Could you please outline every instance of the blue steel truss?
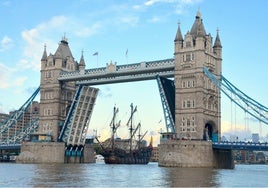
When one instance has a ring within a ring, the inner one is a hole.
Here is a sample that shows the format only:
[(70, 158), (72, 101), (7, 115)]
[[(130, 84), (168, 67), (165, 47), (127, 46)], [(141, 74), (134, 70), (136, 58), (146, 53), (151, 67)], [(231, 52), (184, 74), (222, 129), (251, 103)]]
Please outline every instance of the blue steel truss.
[[(166, 129), (168, 133), (169, 132), (175, 133), (175, 105), (175, 92), (174, 83), (172, 80), (168, 80), (165, 78), (163, 78), (158, 75), (157, 74), (156, 79), (158, 84), (159, 90), (162, 106), (164, 112), (164, 116), (166, 125)], [(174, 84), (166, 83), (168, 82), (172, 82)], [(173, 89), (172, 87), (171, 85), (173, 85)], [(173, 94), (172, 96), (170, 95)]]
[(8, 129), (14, 126), (23, 115), (29, 107), (38, 93), (39, 93), (40, 89), (40, 87), (38, 87), (34, 93), (32, 95), (17, 111), (7, 118), (7, 120), (3, 122), (0, 126), (0, 134), (2, 134), (8, 131)]
[(5, 140), (2, 140), (2, 143), (11, 144), (9, 143), (17, 144), (21, 143), (24, 140), (32, 133), (38, 129), (39, 123), (39, 118), (35, 118), (37, 119), (32, 120), (29, 124), (19, 131), (13, 131), (13, 134), (9, 135)]
[[(98, 93), (98, 89), (87, 86), (81, 85), (79, 85), (73, 101), (70, 108), (62, 129), (58, 138), (58, 140), (66, 143), (66, 145), (70, 146), (80, 146), (85, 144), (85, 140), (87, 131), (89, 124), (90, 119), (93, 109), (95, 102), (96, 97)], [(80, 148), (75, 148), (78, 149)]]
[(230, 100), (236, 104), (245, 111), (257, 119), (261, 122), (268, 124), (268, 108), (253, 99), (245, 94), (232, 84), (223, 76), (222, 77), (222, 74), (220, 79), (218, 78), (205, 67), (203, 67), (204, 74), (225, 94)]
[(68, 125), (73, 117), (74, 116), (74, 112), (76, 105), (77, 107), (78, 100), (80, 96), (81, 91), (83, 87), (83, 85), (79, 85), (75, 95), (74, 98), (74, 99), (69, 110), (65, 121), (59, 136), (58, 139), (58, 141), (63, 141), (63, 136), (68, 137), (68, 136), (70, 133), (70, 129), (67, 129)]

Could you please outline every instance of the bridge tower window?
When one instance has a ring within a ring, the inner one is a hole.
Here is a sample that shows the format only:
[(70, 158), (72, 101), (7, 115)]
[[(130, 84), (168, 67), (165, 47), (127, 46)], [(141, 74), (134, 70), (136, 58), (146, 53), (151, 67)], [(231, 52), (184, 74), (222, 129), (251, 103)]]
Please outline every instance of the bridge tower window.
[(191, 107), (191, 103), (190, 100), (187, 100), (187, 108), (190, 108)]
[(191, 61), (191, 55), (190, 54), (186, 54), (186, 62)]

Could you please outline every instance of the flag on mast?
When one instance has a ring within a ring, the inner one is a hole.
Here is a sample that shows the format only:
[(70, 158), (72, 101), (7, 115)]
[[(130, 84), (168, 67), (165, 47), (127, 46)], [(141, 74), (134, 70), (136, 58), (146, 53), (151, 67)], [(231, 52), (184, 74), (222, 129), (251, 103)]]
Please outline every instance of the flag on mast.
[(127, 56), (128, 54), (128, 50), (127, 48), (125, 55)]
[(98, 52), (96, 52), (92, 54), (94, 55), (92, 56), (97, 56), (97, 68), (98, 66)]

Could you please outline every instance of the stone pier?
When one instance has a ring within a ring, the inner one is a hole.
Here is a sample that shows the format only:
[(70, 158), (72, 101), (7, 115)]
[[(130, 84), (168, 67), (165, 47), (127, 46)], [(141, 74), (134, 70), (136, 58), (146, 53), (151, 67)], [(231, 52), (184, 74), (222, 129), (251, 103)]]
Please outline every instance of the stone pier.
[(197, 168), (223, 168), (230, 169), (234, 168), (234, 164), (232, 155), (232, 151), (212, 150), (212, 142), (208, 141), (183, 140), (165, 140), (160, 142), (159, 149), (159, 158), (158, 165), (164, 167), (174, 167)]
[(80, 157), (76, 156), (68, 157), (68, 159), (65, 155), (65, 143), (59, 142), (23, 142), (21, 146), (21, 152), (19, 156), (17, 157), (16, 162), (19, 163), (29, 163), (33, 164), (42, 163), (95, 163), (94, 150), (93, 146), (89, 144), (86, 144), (83, 151), (83, 155)]

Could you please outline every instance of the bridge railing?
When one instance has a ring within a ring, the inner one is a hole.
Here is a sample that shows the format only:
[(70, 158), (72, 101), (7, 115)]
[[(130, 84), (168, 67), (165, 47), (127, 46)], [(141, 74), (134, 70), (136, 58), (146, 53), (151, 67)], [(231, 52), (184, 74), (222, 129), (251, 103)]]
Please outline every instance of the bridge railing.
[(264, 151), (268, 151), (268, 144), (267, 142), (263, 143), (249, 142), (213, 142), (212, 145), (214, 149), (224, 149), (241, 150), (252, 150), (257, 151), (255, 150)]
[(144, 62), (132, 64), (122, 65), (117, 65), (112, 63), (108, 64), (107, 65), (106, 67), (90, 69), (84, 70), (86, 71), (61, 72), (60, 76), (57, 80), (64, 81), (70, 81), (70, 80), (74, 81), (85, 78), (96, 79), (94, 78), (106, 77), (110, 75), (113, 76), (126, 76), (128, 75), (139, 74), (166, 71), (170, 70), (174, 71), (175, 64), (173, 58), (169, 58), (171, 59), (167, 59), (155, 61)]

